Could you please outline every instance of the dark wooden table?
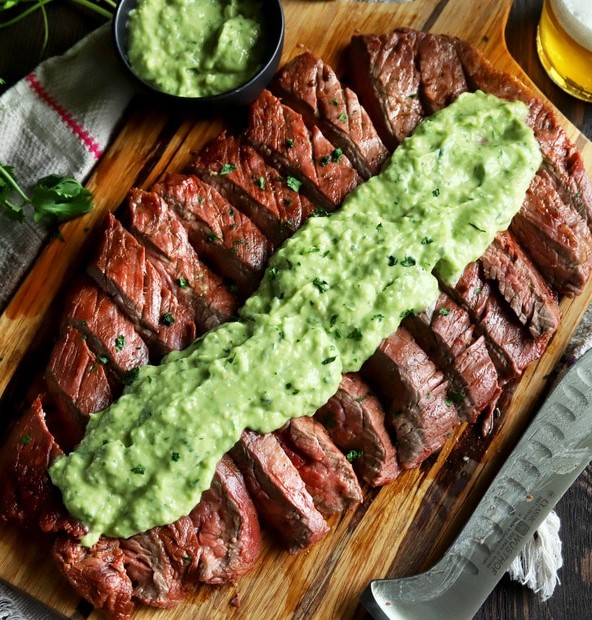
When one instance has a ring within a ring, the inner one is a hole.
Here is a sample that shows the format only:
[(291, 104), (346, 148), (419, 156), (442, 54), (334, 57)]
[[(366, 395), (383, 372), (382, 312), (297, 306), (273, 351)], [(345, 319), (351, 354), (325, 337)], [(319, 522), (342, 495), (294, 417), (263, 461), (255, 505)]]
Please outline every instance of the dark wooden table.
[[(517, 620), (524, 619), (583, 620), (592, 617), (592, 529), (590, 525), (592, 510), (592, 465), (580, 477), (558, 504), (557, 511), (562, 521), (561, 535), (563, 542), (564, 565), (560, 573), (561, 584), (548, 602), (542, 603), (535, 594), (504, 577), (476, 616), (477, 620)], [(73, 9), (65, 3), (57, 6), (49, 5), (50, 37), (44, 53), (40, 55), (43, 27), (40, 15), (33, 15), (24, 22), (0, 31), (0, 76), (7, 84), (0, 88), (0, 92), (30, 71), (44, 57), (64, 52), (85, 34), (99, 25), (103, 21), (85, 10)], [(508, 47), (512, 55), (543, 92), (588, 138), (592, 139), (592, 105), (577, 100), (564, 93), (545, 74), (536, 54), (535, 43), (536, 26), (543, 0), (515, 0), (506, 33)], [(473, 0), (467, 0), (467, 11), (475, 8)]]

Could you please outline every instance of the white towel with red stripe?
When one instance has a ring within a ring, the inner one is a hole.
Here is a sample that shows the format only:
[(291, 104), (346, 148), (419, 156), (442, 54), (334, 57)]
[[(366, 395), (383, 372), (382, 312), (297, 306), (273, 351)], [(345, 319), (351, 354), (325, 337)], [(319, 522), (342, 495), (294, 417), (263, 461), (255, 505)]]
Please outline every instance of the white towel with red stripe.
[[(120, 118), (134, 93), (132, 82), (126, 76), (114, 52), (109, 22), (87, 36), (62, 56), (51, 58), (42, 63), (31, 73), (5, 92), (0, 99), (0, 163), (13, 166), (17, 178), (26, 192), (40, 178), (53, 173), (70, 176), (84, 181), (104, 151)], [(10, 221), (0, 214), (0, 311), (10, 298), (47, 238), (48, 231), (43, 224), (34, 224), (30, 218), (18, 223)]]

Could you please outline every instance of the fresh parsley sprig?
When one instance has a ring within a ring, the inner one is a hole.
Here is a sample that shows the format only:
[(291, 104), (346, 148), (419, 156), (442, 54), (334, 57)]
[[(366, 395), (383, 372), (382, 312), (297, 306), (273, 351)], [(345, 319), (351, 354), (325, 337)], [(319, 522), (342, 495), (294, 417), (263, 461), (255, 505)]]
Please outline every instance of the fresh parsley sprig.
[(25, 215), (24, 206), (29, 205), (33, 210), (33, 217), (36, 222), (45, 219), (61, 222), (81, 215), (91, 210), (93, 206), (92, 199), (92, 193), (81, 185), (77, 180), (71, 177), (54, 174), (44, 177), (38, 181), (27, 195), (18, 182), (11, 166), (0, 164), (0, 210), (10, 219), (19, 221), (24, 219)]

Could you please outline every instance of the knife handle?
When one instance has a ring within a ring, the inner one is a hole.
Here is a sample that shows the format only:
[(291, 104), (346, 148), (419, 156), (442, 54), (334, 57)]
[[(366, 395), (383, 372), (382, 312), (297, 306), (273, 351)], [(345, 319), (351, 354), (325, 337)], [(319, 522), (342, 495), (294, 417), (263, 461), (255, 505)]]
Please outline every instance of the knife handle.
[(382, 620), (470, 620), (475, 614), (520, 551), (561, 497), (592, 459), (592, 351), (589, 351), (569, 370), (554, 389), (498, 473), (460, 534), (441, 560), (427, 572), (409, 578), (372, 580), (362, 594), (361, 601), (374, 618)]

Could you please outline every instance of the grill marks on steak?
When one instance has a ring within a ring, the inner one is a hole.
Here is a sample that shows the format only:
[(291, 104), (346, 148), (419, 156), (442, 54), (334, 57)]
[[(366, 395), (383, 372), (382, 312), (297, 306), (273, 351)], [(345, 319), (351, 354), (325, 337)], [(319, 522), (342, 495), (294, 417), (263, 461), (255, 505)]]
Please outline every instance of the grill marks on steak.
[(211, 584), (229, 583), (235, 580), (253, 567), (260, 553), (261, 533), (255, 507), (247, 491), (243, 477), (231, 457), (227, 454), (219, 461), (210, 489), (203, 494), (199, 504), (192, 510), (190, 517), (195, 527), (201, 553), (197, 576), (201, 582)]
[(277, 169), (267, 164), (262, 156), (251, 146), (243, 140), (223, 131), (199, 152), (190, 167), (191, 171), (218, 190), (229, 202), (244, 212), (275, 245), (281, 244), (287, 237), (298, 229), (315, 210), (315, 206), (306, 196), (290, 188)]
[(395, 333), (383, 341), (375, 353), (363, 366), (363, 373), (382, 396), (396, 434), (399, 461), (404, 468), (409, 469), (418, 466), (429, 456), (441, 448), (449, 435), (460, 422), (455, 406), (449, 398), (449, 386), (443, 374), (433, 363), (415, 341), (409, 331), (402, 326)]
[(329, 515), (353, 508), (362, 501), (362, 491), (351, 464), (333, 442), (324, 427), (315, 419), (305, 416), (290, 421), (275, 433), (282, 447), (298, 471), (316, 507), (321, 513)]
[(503, 232), (498, 234), (481, 259), (484, 276), (496, 282), (499, 290), (516, 315), (519, 321), (528, 328), (534, 339), (544, 335), (548, 338), (557, 330), (560, 319), (559, 307), (555, 296), (520, 247), (510, 232)]
[(344, 375), (337, 392), (323, 407), (316, 412), (315, 418), (324, 425), (329, 435), (339, 449), (350, 455), (354, 469), (364, 482), (374, 487), (381, 486), (395, 479), (400, 472), (396, 451), (385, 425), (385, 413), (380, 402), (366, 382), (356, 373), (349, 373)]
[(350, 89), (341, 85), (333, 69), (311, 53), (306, 51), (286, 64), (275, 78), (272, 89), (284, 102), (301, 115), (309, 128), (317, 125), (330, 142), (341, 148), (362, 177), (366, 179), (378, 173), (389, 153), (379, 137), (369, 116), (360, 103), (356, 94)]
[(195, 325), (187, 307), (180, 303), (154, 266), (148, 261), (145, 249), (112, 215), (108, 215), (106, 229), (100, 244), (97, 256), (89, 265), (88, 272), (104, 291), (112, 297), (122, 310), (132, 321), (139, 332), (153, 347), (156, 355), (161, 356), (171, 351), (186, 348), (196, 336)]
[(520, 211), (512, 220), (511, 230), (548, 281), (559, 293), (570, 297), (580, 294), (590, 275), (592, 251), (592, 236), (587, 225), (578, 212), (567, 206), (561, 198), (548, 172), (543, 170), (536, 175), (531, 183)]
[(219, 277), (212, 272), (200, 259), (189, 242), (188, 233), (179, 220), (158, 194), (137, 189), (132, 189), (129, 196), (128, 206), (131, 230), (146, 247), (149, 259), (179, 299), (192, 309), (192, 317), (196, 325), (197, 333), (201, 334), (236, 315), (239, 301), (230, 292)]
[(153, 189), (177, 215), (187, 230), (190, 241), (200, 257), (211, 262), (220, 275), (229, 279), (237, 285), (242, 297), (246, 297), (255, 290), (273, 248), (272, 244), (250, 220), (233, 206), (213, 187), (203, 182), (197, 176), (172, 174), (167, 176), (162, 182), (155, 185)]
[(247, 487), (262, 520), (275, 531), (283, 545), (292, 553), (306, 548), (318, 541), (328, 532), (329, 528), (321, 514), (314, 505), (313, 500), (297, 470), (284, 451), (273, 433), (262, 435), (246, 429), (231, 452), (232, 456), (242, 473)]
[(300, 115), (284, 104), (266, 89), (251, 106), (249, 122), (246, 137), (258, 150), (286, 175), (294, 177), (293, 181), (301, 182), (312, 200), (326, 210), (333, 211), (339, 206), (347, 194), (357, 186), (361, 179), (346, 156), (341, 155), (315, 125), (310, 133)]

